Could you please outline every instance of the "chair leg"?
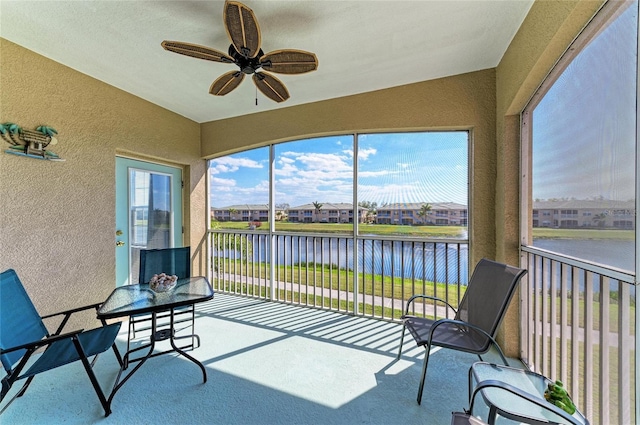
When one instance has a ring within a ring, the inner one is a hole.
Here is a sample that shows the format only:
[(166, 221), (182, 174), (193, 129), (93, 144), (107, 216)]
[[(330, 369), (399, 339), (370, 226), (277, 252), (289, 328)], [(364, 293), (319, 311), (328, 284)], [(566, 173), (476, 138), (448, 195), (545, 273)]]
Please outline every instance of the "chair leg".
[(24, 394), (31, 383), (35, 377), (35, 375), (33, 376), (28, 377), (25, 383), (16, 395), (16, 397), (20, 397)]
[(430, 345), (426, 344), (425, 347), (426, 351), (423, 365), (421, 381), (420, 384), (417, 399), (418, 404), (420, 405), (421, 403), (422, 396), (425, 382), (428, 363), (430, 352)]
[[(13, 384), (17, 380), (15, 379), (20, 373), (13, 373), (13, 374), (2, 379), (2, 389), (0, 393), (0, 401), (4, 400), (5, 396), (7, 395)], [(26, 388), (32, 379), (32, 375), (19, 391), (15, 394), (11, 398), (0, 411), (0, 415), (20, 396), (26, 391)]]
[(114, 352), (114, 356), (115, 355), (118, 362), (121, 367), (125, 364), (124, 363), (123, 359), (115, 342), (115, 340), (113, 344), (112, 343), (112, 348)]
[(107, 400), (93, 371), (91, 366), (77, 337), (73, 337), (73, 342), (78, 353), (81, 361), (90, 380), (105, 412), (105, 417), (109, 416), (111, 412), (110, 404)]
[(403, 322), (403, 324), (401, 334), (399, 349), (397, 357), (397, 359), (399, 359), (401, 358), (403, 343), (406, 326)]
[(13, 403), (18, 396), (16, 393), (5, 405), (0, 411), (0, 415)]

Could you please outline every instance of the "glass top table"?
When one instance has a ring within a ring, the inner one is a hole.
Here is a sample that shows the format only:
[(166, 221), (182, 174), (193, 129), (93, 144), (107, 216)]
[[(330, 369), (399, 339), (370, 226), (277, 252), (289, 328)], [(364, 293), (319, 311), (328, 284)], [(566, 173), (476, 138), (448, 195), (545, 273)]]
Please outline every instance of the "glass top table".
[[(570, 416), (571, 422), (550, 410), (500, 388), (488, 387), (480, 390), (484, 402), (489, 408), (489, 415), (488, 420), (489, 424), (494, 424), (498, 415), (512, 421), (537, 424), (556, 423), (589, 424), (587, 420), (578, 410)], [(544, 393), (550, 380), (542, 375), (526, 370), (484, 362), (475, 362), (469, 372), (469, 385), (470, 393), (480, 382), (497, 381), (510, 385), (525, 393), (542, 401), (542, 405), (550, 404), (544, 398)]]
[[(151, 357), (161, 354), (176, 352), (199, 366), (203, 375), (203, 383), (207, 380), (206, 370), (203, 364), (176, 345), (175, 336), (174, 309), (210, 300), (215, 296), (213, 290), (206, 277), (179, 278), (174, 288), (166, 292), (156, 292), (151, 289), (148, 283), (117, 287), (97, 311), (97, 318), (103, 320), (142, 314), (151, 314), (151, 334), (149, 344), (129, 350), (124, 355), (121, 367), (108, 400), (109, 408), (116, 393), (133, 374)], [(158, 330), (158, 314), (169, 312), (169, 329)], [(155, 342), (169, 339), (172, 350), (154, 353)], [(132, 353), (148, 346), (149, 351), (145, 356), (134, 359), (130, 358)], [(124, 371), (128, 368), (130, 362), (137, 362), (136, 366), (125, 375)]]
[(212, 299), (214, 294), (208, 280), (204, 277), (179, 278), (174, 288), (166, 292), (155, 292), (151, 290), (148, 283), (122, 286), (115, 289), (98, 310), (98, 318), (105, 319), (169, 310), (177, 307), (194, 304)]

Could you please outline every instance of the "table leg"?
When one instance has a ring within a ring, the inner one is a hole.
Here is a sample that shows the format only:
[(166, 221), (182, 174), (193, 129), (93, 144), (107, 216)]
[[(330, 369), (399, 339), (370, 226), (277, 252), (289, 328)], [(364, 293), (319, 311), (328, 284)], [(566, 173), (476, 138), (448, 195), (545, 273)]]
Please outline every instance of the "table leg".
[(206, 369), (202, 363), (193, 357), (188, 354), (176, 345), (174, 339), (174, 311), (172, 308), (170, 318), (170, 326), (171, 332), (170, 343), (172, 347), (175, 351), (181, 355), (194, 363), (199, 366), (203, 374), (203, 383), (207, 383), (207, 378)]
[(497, 410), (496, 406), (491, 405), (488, 417), (488, 421), (489, 425), (494, 425), (496, 421), (497, 415)]
[(111, 403), (116, 393), (129, 379), (146, 361), (152, 355), (155, 345), (155, 340), (154, 336), (156, 329), (156, 314), (154, 311), (152, 314), (152, 336), (150, 339), (149, 351), (145, 357), (135, 360), (138, 362), (134, 368), (126, 374), (122, 380), (120, 379), (124, 370), (127, 369), (129, 361), (129, 350), (125, 355), (125, 359), (117, 376), (112, 390), (107, 401), (110, 410)]

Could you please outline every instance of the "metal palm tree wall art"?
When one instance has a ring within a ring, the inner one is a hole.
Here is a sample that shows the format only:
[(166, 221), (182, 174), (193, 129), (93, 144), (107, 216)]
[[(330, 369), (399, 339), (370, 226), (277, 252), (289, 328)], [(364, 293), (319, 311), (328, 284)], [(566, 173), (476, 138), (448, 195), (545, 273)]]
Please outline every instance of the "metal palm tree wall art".
[(56, 137), (57, 131), (51, 127), (45, 126), (40, 126), (34, 131), (22, 129), (20, 126), (14, 123), (7, 122), (0, 125), (0, 137), (12, 146), (4, 152), (7, 153), (54, 161), (64, 161), (61, 157), (46, 149), (51, 145), (55, 145), (57, 141)]

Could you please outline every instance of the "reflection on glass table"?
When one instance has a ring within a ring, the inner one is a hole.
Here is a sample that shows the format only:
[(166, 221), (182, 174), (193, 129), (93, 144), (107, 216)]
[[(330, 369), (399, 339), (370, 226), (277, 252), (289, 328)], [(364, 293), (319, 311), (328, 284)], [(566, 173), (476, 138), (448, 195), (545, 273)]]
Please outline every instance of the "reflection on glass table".
[[(470, 411), (475, 416), (481, 416), (478, 411), (488, 412), (486, 421), (490, 424), (505, 423), (547, 424), (552, 423), (581, 425), (590, 423), (577, 409), (572, 415), (544, 399), (544, 392), (552, 381), (542, 375), (526, 370), (483, 362), (476, 362), (469, 370)], [(484, 409), (479, 408), (478, 404), (484, 404)]]

